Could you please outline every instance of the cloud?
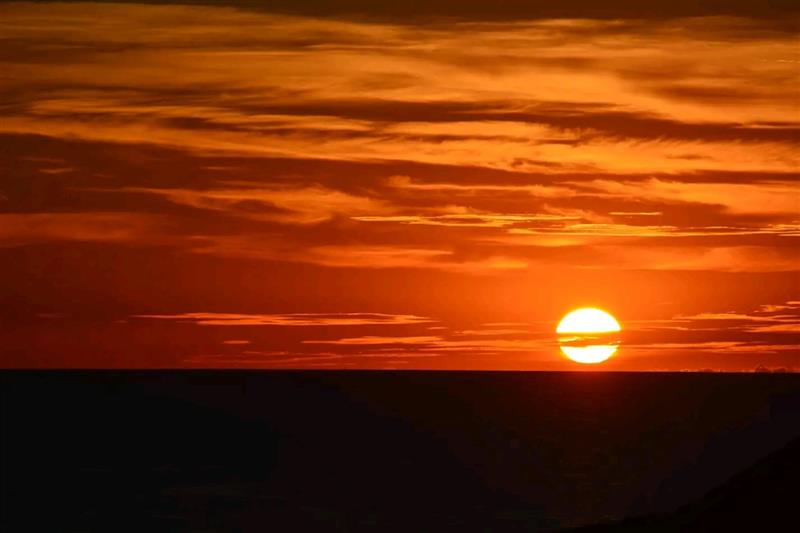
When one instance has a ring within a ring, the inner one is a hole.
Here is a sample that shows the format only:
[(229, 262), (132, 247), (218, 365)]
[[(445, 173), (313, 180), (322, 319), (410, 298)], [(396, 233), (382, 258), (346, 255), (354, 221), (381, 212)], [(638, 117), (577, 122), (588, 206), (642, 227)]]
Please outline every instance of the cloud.
[(720, 205), (733, 214), (766, 214), (796, 216), (800, 213), (800, 189), (795, 181), (751, 184), (729, 183), (686, 183), (675, 181), (667, 181), (654, 178), (645, 181), (629, 182), (598, 180), (588, 182), (574, 183), (582, 188), (590, 190), (599, 197), (605, 196), (625, 198), (636, 198), (640, 201), (662, 202), (667, 204), (682, 203), (692, 203), (708, 205)]
[[(639, 267), (667, 270), (690, 270), (728, 272), (796, 272), (798, 268), (798, 250), (789, 248), (786, 253), (768, 247), (752, 246), (731, 246), (729, 247), (716, 247), (704, 250), (675, 249), (671, 251), (638, 251), (628, 255), (627, 260), (631, 266), (638, 263)], [(638, 260), (633, 258), (638, 255)]]
[(800, 333), (800, 302), (790, 301), (783, 304), (771, 304), (763, 305), (755, 310), (748, 313), (734, 312), (703, 313), (692, 315), (680, 315), (672, 320), (676, 323), (683, 324), (687, 329), (699, 327), (704, 329), (731, 330), (737, 330), (755, 333)]
[(664, 214), (659, 211), (637, 212), (621, 212), (613, 211), (608, 214), (613, 216), (628, 217), (651, 216), (660, 216)]
[(195, 312), (191, 313), (167, 314), (134, 315), (133, 318), (176, 321), (204, 326), (351, 326), (374, 325), (403, 325), (429, 323), (435, 321), (428, 318), (412, 315), (399, 315), (375, 313), (342, 313), (320, 314), (306, 313), (284, 314), (253, 314)]
[[(36, 212), (90, 209), (107, 213), (109, 233), (82, 227), (72, 231), (28, 229), (9, 217), (7, 234), (30, 234), (11, 242), (82, 239), (110, 243), (138, 239), (160, 215), (174, 245), (197, 254), (307, 263), (338, 268), (424, 268), (464, 274), (524, 270), (532, 265), (583, 264), (565, 251), (581, 249), (600, 267), (758, 272), (791, 270), (795, 254), (776, 238), (799, 235), (795, 142), (800, 123), (792, 118), (796, 102), (793, 34), (777, 21), (724, 17), (652, 20), (535, 19), (427, 24), (379, 20), (326, 19), (213, 6), (119, 4), (99, 11), (80, 4), (17, 4), (0, 23), (9, 45), (0, 62), (11, 81), (3, 88), (6, 138), (48, 148), (27, 154), (47, 161), (9, 161), (18, 172), (0, 194), (0, 208)], [(98, 170), (98, 154), (108, 150), (118, 155)], [(57, 148), (57, 140), (85, 153)], [(652, 236), (666, 242), (650, 250)], [(83, 33), (69, 30), (79, 20)]]
[(98, 242), (114, 242), (118, 243), (143, 242), (150, 244), (158, 244), (159, 226), (163, 225), (164, 219), (157, 216), (134, 213), (108, 212), (83, 212), (79, 213), (0, 213), (0, 246), (18, 246), (31, 243), (59, 241)]
[(484, 196), (494, 193), (507, 194), (516, 194), (525, 193), (538, 198), (562, 198), (578, 194), (572, 187), (567, 186), (532, 184), (526, 185), (502, 184), (488, 184), (441, 182), (428, 182), (414, 181), (410, 176), (391, 176), (387, 181), (390, 187), (411, 191), (423, 191), (427, 193), (437, 192), (448, 194), (458, 193), (471, 196), (479, 195)]
[(800, 308), (800, 301), (789, 301), (783, 304), (763, 304), (759, 307), (759, 311), (766, 313), (775, 313), (779, 312), (792, 310)]
[(529, 266), (526, 260), (498, 255), (474, 259), (458, 258), (451, 251), (430, 249), (418, 249), (395, 246), (364, 246), (347, 245), (343, 246), (324, 246), (312, 248), (303, 260), (322, 265), (336, 267), (379, 268), (420, 268), (441, 269), (449, 272), (479, 274), (525, 269)]
[(531, 249), (529, 257), (536, 258), (539, 264), (546, 266), (560, 265), (566, 268), (586, 269), (600, 272), (609, 270), (642, 271), (709, 272), (720, 273), (783, 273), (796, 272), (800, 252), (788, 243), (784, 246), (743, 246), (720, 244), (703, 245), (702, 241), (683, 245), (673, 242), (663, 245), (644, 246), (639, 242), (627, 242), (615, 240), (625, 236), (639, 239), (636, 233), (609, 235), (600, 233), (595, 236), (604, 238), (604, 242), (589, 242), (582, 237), (574, 238), (533, 235), (516, 235), (512, 238), (492, 239), (501, 242), (507, 241)]
[(224, 212), (231, 215), (258, 220), (271, 220), (296, 224), (314, 224), (326, 221), (336, 216), (387, 211), (384, 202), (371, 198), (353, 195), (319, 186), (296, 188), (268, 189), (258, 187), (257, 184), (241, 184), (236, 188), (214, 189), (205, 190), (185, 189), (128, 188), (103, 191), (109, 192), (147, 194), (161, 196), (174, 203), (201, 209)]
[(628, 338), (623, 345), (637, 352), (657, 352), (675, 350), (728, 354), (750, 354), (754, 357), (770, 354), (787, 354), (800, 352), (800, 304), (794, 300), (783, 304), (766, 304), (746, 312), (736, 311), (706, 312), (689, 315), (680, 315), (667, 319), (642, 322), (631, 324), (628, 332)]
[(636, 350), (660, 351), (665, 350), (692, 350), (715, 353), (727, 354), (742, 353), (760, 355), (783, 352), (795, 352), (800, 348), (800, 344), (778, 344), (774, 345), (757, 342), (713, 341), (707, 341), (705, 342), (665, 343), (653, 343), (641, 345), (637, 344), (630, 345), (629, 348)]
[(205, 368), (211, 367), (216, 368), (248, 367), (325, 368), (347, 368), (356, 366), (356, 362), (346, 360), (342, 354), (317, 353), (313, 354), (289, 354), (285, 352), (275, 352), (248, 350), (241, 354), (206, 354), (190, 356), (182, 360), (183, 364)]
[(459, 331), (459, 335), (474, 336), (496, 336), (500, 337), (510, 335), (520, 335), (529, 333), (529, 329), (487, 329), (485, 330), (465, 330)]
[(440, 340), (440, 337), (432, 336), (404, 337), (368, 336), (361, 336), (363, 337), (344, 338), (333, 340), (306, 340), (302, 342), (305, 344), (323, 344), (338, 345), (361, 346), (365, 345), (369, 346), (374, 345), (415, 345), (426, 344)]
[(493, 227), (497, 228), (511, 226), (523, 222), (548, 222), (580, 219), (580, 217), (549, 214), (522, 214), (464, 213), (462, 214), (428, 215), (366, 216), (351, 217), (355, 220), (362, 222), (390, 222), (413, 225), (422, 225), (456, 227)]
[[(426, 24), (320, 19), (222, 7), (119, 4), (98, 11), (79, 4), (22, 4), (5, 9), (2, 27), (9, 50), (0, 60), (12, 83), (4, 89), (5, 115), (2, 131), (130, 143), (151, 143), (203, 153), (218, 152), (249, 155), (368, 161), (408, 161), (551, 173), (582, 171), (652, 172), (721, 169), (793, 172), (798, 162), (793, 146), (800, 124), (793, 120), (796, 73), (791, 63), (796, 43), (785, 22), (720, 17), (655, 21), (540, 20)], [(70, 31), (78, 23), (83, 32)]]

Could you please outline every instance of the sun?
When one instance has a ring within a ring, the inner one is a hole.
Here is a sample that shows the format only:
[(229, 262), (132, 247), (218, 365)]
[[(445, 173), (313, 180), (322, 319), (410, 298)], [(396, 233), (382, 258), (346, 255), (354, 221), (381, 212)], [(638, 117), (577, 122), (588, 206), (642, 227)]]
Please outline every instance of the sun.
[(556, 330), (557, 333), (602, 333), (617, 332), (622, 329), (616, 319), (610, 314), (600, 309), (592, 308), (581, 308), (568, 313), (560, 322)]
[(608, 335), (620, 332), (621, 327), (618, 321), (608, 312), (595, 308), (582, 308), (573, 311), (564, 316), (557, 326), (556, 331), (560, 336), (561, 350), (564, 355), (573, 361), (584, 364), (597, 364), (605, 361), (615, 354), (618, 348), (618, 342), (609, 342)]

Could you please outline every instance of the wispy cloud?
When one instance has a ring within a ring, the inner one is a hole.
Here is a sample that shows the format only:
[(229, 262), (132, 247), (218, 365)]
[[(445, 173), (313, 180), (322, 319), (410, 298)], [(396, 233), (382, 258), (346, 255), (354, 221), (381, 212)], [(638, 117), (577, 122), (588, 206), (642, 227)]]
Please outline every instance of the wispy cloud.
[(101, 242), (145, 242), (156, 245), (161, 239), (157, 236), (165, 221), (163, 217), (135, 213), (113, 212), (77, 212), (75, 213), (0, 213), (0, 246), (18, 245), (41, 242), (58, 241)]
[(736, 312), (704, 313), (693, 315), (675, 317), (672, 321), (677, 324), (681, 324), (688, 329), (693, 328), (713, 329), (727, 331), (736, 330), (757, 333), (800, 333), (800, 301), (789, 301), (784, 304), (770, 305), (763, 305), (754, 311), (747, 313)]
[(292, 314), (248, 314), (226, 313), (196, 312), (194, 313), (168, 314), (134, 315), (133, 318), (179, 321), (204, 326), (346, 326), (369, 325), (400, 325), (429, 323), (434, 321), (428, 318), (411, 315), (402, 315), (371, 313), (343, 313), (321, 314), (306, 313)]
[[(794, 57), (794, 36), (763, 21), (731, 18), (673, 19), (647, 24), (632, 21), (558, 20), (447, 24), (432, 26), (306, 18), (218, 7), (117, 5), (99, 10), (78, 4), (17, 4), (4, 10), (2, 31), (16, 48), (2, 65), (13, 81), (2, 131), (181, 146), (193, 150), (319, 158), (406, 160), (547, 172), (610, 169), (626, 172), (726, 168), (793, 171), (797, 161), (791, 145), (799, 125), (793, 121), (795, 68), (784, 60)], [(52, 52), (42, 61), (42, 43)]]
[(344, 338), (332, 340), (307, 340), (302, 342), (306, 344), (319, 344), (338, 345), (361, 346), (384, 345), (423, 345), (442, 340), (438, 337), (434, 336), (404, 337), (361, 336), (361, 337)]
[(642, 322), (632, 325), (632, 338), (628, 344), (630, 349), (637, 351), (692, 350), (726, 354), (749, 353), (754, 354), (777, 353), (800, 353), (800, 302), (790, 301), (783, 304), (767, 304), (747, 312), (735, 311), (707, 312), (690, 315), (679, 315), (669, 319)]
[(644, 202), (650, 202), (715, 205), (719, 205), (733, 214), (757, 214), (766, 215), (773, 214), (797, 217), (800, 212), (800, 190), (794, 180), (771, 183), (746, 184), (736, 183), (687, 183), (654, 179), (629, 182), (598, 180), (576, 184), (582, 188), (592, 190), (594, 195), (637, 199)]
[(240, 183), (238, 188), (214, 189), (205, 190), (187, 189), (128, 188), (100, 191), (107, 192), (148, 194), (161, 196), (174, 203), (200, 209), (223, 212), (230, 215), (259, 220), (272, 220), (281, 222), (303, 224), (314, 224), (328, 220), (338, 215), (351, 215), (361, 213), (372, 213), (386, 211), (385, 204), (379, 200), (361, 196), (357, 196), (319, 186), (295, 188), (269, 189), (261, 188), (254, 184)]
[(525, 222), (548, 222), (580, 219), (580, 217), (549, 214), (497, 214), (489, 213), (483, 214), (473, 213), (433, 215), (428, 216), (420, 215), (376, 216), (363, 216), (351, 217), (355, 220), (363, 222), (393, 222), (402, 224), (459, 227), (506, 227)]
[[(37, 213), (5, 214), (4, 242), (159, 240), (149, 226), (163, 216), (170, 244), (197, 254), (307, 263), (338, 268), (427, 268), (468, 274), (522, 269), (532, 265), (569, 263), (554, 250), (583, 246), (587, 257), (601, 258), (613, 252), (622, 268), (787, 272), (796, 258), (788, 245), (769, 239), (798, 236), (797, 154), (794, 146), (800, 122), (792, 119), (796, 102), (793, 34), (775, 20), (722, 17), (652, 20), (546, 19), (397, 24), (389, 20), (322, 19), (216, 6), (110, 4), (100, 11), (83, 4), (18, 4), (3, 9), (2, 31), (11, 52), (0, 57), (9, 82), (0, 89), (6, 102), (0, 131), (21, 143), (44, 138), (106, 146), (158, 147), (160, 156), (130, 158), (143, 168), (115, 177), (126, 156), (101, 172), (92, 171), (79, 153), (35, 154), (44, 161), (12, 164), (32, 169), (0, 198), (0, 204)], [(43, 196), (69, 205), (41, 205), (41, 195), (20, 197), (29, 179), (62, 193)], [(203, 178), (182, 169), (187, 161), (222, 159), (215, 174), (203, 166)], [(650, 251), (649, 237), (684, 238), (682, 245)], [(63, 213), (88, 206), (97, 213)], [(738, 234), (739, 242), (719, 241)]]

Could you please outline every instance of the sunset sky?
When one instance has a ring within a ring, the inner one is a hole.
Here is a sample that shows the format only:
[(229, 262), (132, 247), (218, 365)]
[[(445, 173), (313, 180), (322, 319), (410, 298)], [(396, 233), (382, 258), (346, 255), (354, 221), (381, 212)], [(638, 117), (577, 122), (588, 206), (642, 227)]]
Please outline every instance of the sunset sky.
[(650, 2), (576, 0), (556, 3), (431, 0), (419, 8), (404, 2), (279, 2), (1, 3), (0, 8), (0, 349), (2, 367), (200, 367), (586, 370), (560, 354), (554, 327), (568, 311), (587, 305), (606, 309), (622, 324), (621, 347), (604, 370), (753, 370), (758, 366), (800, 369), (800, 187), (798, 177), (800, 118), (800, 10), (790, 2)]

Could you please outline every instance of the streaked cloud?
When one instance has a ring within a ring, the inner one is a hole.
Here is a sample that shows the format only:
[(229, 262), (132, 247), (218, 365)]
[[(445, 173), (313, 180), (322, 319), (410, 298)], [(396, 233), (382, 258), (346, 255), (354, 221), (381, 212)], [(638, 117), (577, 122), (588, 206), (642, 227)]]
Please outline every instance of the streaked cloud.
[(669, 204), (679, 203), (688, 204), (719, 205), (732, 214), (788, 215), (796, 218), (800, 213), (800, 191), (795, 181), (786, 180), (782, 182), (750, 184), (733, 183), (685, 183), (655, 179), (636, 182), (626, 182), (597, 180), (579, 183), (581, 187), (593, 190), (599, 196), (608, 195), (623, 198), (635, 198), (642, 202), (657, 202)]
[(395, 216), (357, 216), (352, 219), (363, 222), (392, 222), (404, 224), (461, 227), (506, 227), (525, 222), (548, 222), (579, 219), (580, 217), (549, 214), (494, 214), (465, 213), (461, 214), (453, 214), (422, 216), (417, 215)]
[(357, 196), (319, 186), (299, 188), (269, 189), (260, 188), (251, 184), (240, 184), (239, 188), (201, 190), (185, 189), (126, 188), (115, 190), (120, 193), (130, 193), (149, 194), (161, 196), (174, 203), (207, 210), (224, 212), (232, 215), (259, 220), (272, 220), (289, 223), (306, 224), (320, 223), (336, 216), (386, 211), (383, 203), (379, 200)]
[(411, 315), (398, 315), (374, 313), (343, 313), (321, 314), (304, 313), (288, 314), (248, 314), (196, 312), (167, 315), (134, 315), (134, 318), (179, 321), (204, 326), (347, 326), (370, 325), (399, 325), (429, 323), (434, 321), (428, 318)]
[(57, 241), (98, 242), (147, 242), (151, 244), (158, 244), (159, 226), (163, 225), (164, 220), (156, 216), (147, 216), (134, 213), (114, 212), (78, 212), (76, 213), (0, 213), (0, 246), (17, 246), (31, 243)]
[(440, 340), (440, 338), (435, 336), (405, 337), (389, 337), (367, 336), (362, 337), (346, 338), (331, 340), (310, 340), (302, 341), (306, 344), (319, 344), (342, 345), (358, 346), (367, 345), (394, 345), (398, 344), (415, 345), (426, 344)]
[[(794, 171), (798, 162), (791, 143), (800, 126), (793, 120), (795, 68), (784, 61), (795, 56), (793, 34), (759, 20), (730, 18), (672, 19), (644, 24), (633, 21), (559, 20), (445, 24), (430, 26), (308, 18), (220, 7), (119, 4), (94, 10), (89, 4), (20, 4), (4, 9), (2, 32), (15, 46), (15, 54), (4, 59), (9, 100), (3, 131), (179, 146), (191, 150), (359, 160), (406, 159), (431, 163), (481, 166), (552, 173), (562, 170), (673, 171), (720, 168)], [(68, 50), (42, 61), (41, 43), (53, 50)]]
[(525, 185), (474, 183), (436, 182), (426, 182), (414, 181), (410, 176), (391, 176), (387, 181), (390, 186), (401, 190), (433, 192), (449, 194), (456, 193), (469, 196), (484, 195), (495, 193), (526, 194), (540, 198), (562, 198), (566, 196), (573, 196), (577, 193), (573, 188), (566, 186), (534, 184)]
[(800, 333), (800, 301), (789, 301), (784, 304), (770, 305), (763, 305), (751, 312), (747, 313), (736, 312), (704, 313), (694, 315), (674, 317), (673, 321), (677, 324), (684, 324), (687, 329), (694, 327), (697, 328), (723, 330), (737, 330), (755, 333)]
[(688, 350), (725, 354), (749, 353), (754, 354), (800, 354), (800, 303), (791, 301), (784, 304), (766, 304), (747, 312), (735, 311), (707, 312), (690, 315), (679, 315), (670, 319), (643, 322), (633, 325), (633, 339), (627, 344), (633, 351)]

